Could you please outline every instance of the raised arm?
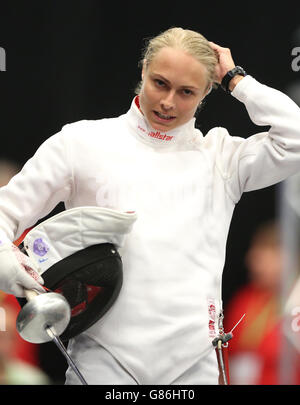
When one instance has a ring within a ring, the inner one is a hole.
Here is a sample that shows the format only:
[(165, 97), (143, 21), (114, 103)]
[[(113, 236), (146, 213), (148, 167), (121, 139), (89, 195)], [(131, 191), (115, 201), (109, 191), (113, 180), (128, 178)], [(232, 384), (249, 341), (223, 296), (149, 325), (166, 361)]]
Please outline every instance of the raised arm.
[[(228, 191), (234, 200), (238, 201), (242, 193), (266, 187), (275, 184), (300, 171), (300, 109), (289, 97), (281, 92), (260, 83), (250, 76), (236, 75), (229, 83), (230, 94), (244, 104), (253, 123), (259, 126), (269, 126), (270, 130), (266, 132), (260, 132), (247, 138), (235, 136), (230, 136), (224, 128), (218, 128), (213, 131), (219, 145), (217, 159), (217, 164), (226, 182)], [(235, 66), (230, 50), (211, 43), (212, 47), (218, 55), (219, 62), (216, 68), (216, 82), (221, 83), (226, 73)]]

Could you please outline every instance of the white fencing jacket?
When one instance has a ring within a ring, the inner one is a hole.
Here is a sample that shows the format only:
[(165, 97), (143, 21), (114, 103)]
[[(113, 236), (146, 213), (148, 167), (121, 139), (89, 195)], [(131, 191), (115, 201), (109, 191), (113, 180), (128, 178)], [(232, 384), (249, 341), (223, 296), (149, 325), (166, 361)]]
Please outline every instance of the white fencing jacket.
[(0, 227), (12, 241), (16, 239), (23, 231), (52, 210), (60, 201), (64, 201), (66, 208), (85, 206), (99, 206), (122, 211), (136, 211), (137, 219), (121, 251), (124, 269), (124, 283), (117, 301), (105, 316), (86, 332), (112, 353), (140, 384), (168, 384), (212, 349), (212, 340), (217, 333), (217, 317), (221, 307), (220, 292), (227, 236), (234, 208), (243, 192), (262, 188), (280, 181), (300, 170), (300, 111), (297, 105), (285, 95), (256, 81), (252, 76), (246, 76), (233, 90), (232, 95), (244, 103), (251, 119), (257, 125), (270, 126), (270, 130), (247, 138), (230, 136), (226, 129), (216, 126), (204, 136), (195, 126), (195, 119), (165, 134), (151, 129), (134, 100), (129, 111), (121, 117), (91, 121), (82, 121), (67, 125), (58, 133), (46, 140), (23, 168), (0, 193)]

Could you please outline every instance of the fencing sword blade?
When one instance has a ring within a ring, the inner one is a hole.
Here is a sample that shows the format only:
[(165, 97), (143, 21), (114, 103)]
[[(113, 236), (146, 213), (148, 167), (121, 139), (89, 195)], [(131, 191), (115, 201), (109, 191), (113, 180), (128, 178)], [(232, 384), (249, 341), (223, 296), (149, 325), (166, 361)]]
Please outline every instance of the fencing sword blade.
[(244, 314), (243, 315), (240, 319), (234, 326), (231, 330), (230, 333), (234, 332), (233, 331), (239, 324), (243, 319), (245, 317), (246, 313)]
[(79, 370), (69, 354), (68, 353), (64, 345), (61, 340), (52, 329), (50, 326), (46, 327), (46, 330), (48, 334), (66, 359), (68, 363), (83, 385), (88, 385), (86, 381)]

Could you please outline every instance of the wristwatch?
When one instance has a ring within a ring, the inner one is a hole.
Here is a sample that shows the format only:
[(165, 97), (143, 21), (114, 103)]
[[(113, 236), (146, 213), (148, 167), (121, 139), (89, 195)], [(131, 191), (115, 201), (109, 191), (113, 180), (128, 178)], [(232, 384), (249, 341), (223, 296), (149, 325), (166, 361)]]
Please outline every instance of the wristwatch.
[(231, 92), (229, 89), (229, 84), (232, 78), (238, 75), (246, 76), (247, 74), (243, 68), (239, 66), (237, 66), (232, 69), (233, 70), (228, 71), (226, 75), (223, 78), (221, 84), (221, 86), (226, 93), (230, 94)]

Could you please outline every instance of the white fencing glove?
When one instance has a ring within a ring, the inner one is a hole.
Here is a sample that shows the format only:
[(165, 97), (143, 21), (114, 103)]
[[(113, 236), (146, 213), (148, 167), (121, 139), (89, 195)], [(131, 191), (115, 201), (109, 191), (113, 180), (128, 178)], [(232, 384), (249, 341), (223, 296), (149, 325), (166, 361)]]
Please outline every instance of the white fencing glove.
[(38, 273), (37, 267), (29, 257), (21, 252), (19, 248), (12, 243), (8, 241), (3, 242), (3, 238), (0, 242), (0, 289), (6, 293), (15, 295), (17, 297), (25, 297), (24, 289), (33, 289), (41, 292), (45, 292), (42, 286), (40, 285), (44, 283), (42, 278)]

